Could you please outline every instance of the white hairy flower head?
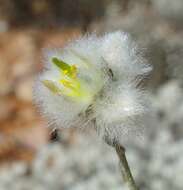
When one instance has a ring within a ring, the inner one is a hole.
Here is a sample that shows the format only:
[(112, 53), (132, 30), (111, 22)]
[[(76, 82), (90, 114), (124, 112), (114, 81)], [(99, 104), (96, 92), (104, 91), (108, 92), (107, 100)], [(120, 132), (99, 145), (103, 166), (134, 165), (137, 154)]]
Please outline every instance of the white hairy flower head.
[(144, 93), (137, 87), (142, 76), (150, 71), (150, 67), (144, 63), (142, 57), (138, 51), (138, 47), (130, 38), (126, 33), (119, 32), (115, 32), (99, 37), (92, 35), (81, 38), (69, 44), (64, 48), (47, 53), (47, 62), (45, 71), (40, 74), (35, 86), (35, 99), (44, 114), (54, 123), (59, 127), (84, 126), (94, 126), (99, 134), (110, 143), (114, 142), (123, 143), (131, 136), (136, 135), (141, 131), (140, 120), (146, 111), (146, 102)]

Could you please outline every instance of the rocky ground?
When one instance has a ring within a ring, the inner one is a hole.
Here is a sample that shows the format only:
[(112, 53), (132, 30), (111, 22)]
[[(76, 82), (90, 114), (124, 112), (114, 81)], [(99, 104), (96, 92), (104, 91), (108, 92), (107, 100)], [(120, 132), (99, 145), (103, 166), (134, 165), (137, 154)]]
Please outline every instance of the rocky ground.
[(118, 160), (113, 149), (100, 142), (94, 133), (86, 131), (61, 131), (56, 143), (50, 140), (50, 131), (46, 128), (47, 122), (45, 118), (40, 117), (33, 104), (32, 87), (36, 75), (42, 68), (41, 63), (43, 59), (42, 53), (45, 48), (62, 47), (67, 41), (80, 35), (85, 29), (101, 34), (107, 31), (122, 30), (129, 32), (140, 44), (144, 49), (147, 60), (153, 65), (154, 69), (144, 85), (149, 89), (149, 95), (153, 109), (151, 116), (146, 122), (149, 130), (143, 136), (143, 140), (137, 143), (131, 141), (127, 148), (127, 156), (136, 180), (142, 190), (182, 190), (183, 184), (183, 83), (183, 43), (182, 39), (183, 35), (183, 4), (181, 0), (144, 0), (134, 1), (130, 0), (127, 2), (115, 0), (105, 6), (105, 15), (99, 20), (94, 19), (80, 27), (73, 26), (40, 29), (32, 26), (16, 27), (7, 20), (3, 20), (0, 13), (0, 190), (46, 190), (50, 189), (57, 190), (90, 190), (126, 189), (123, 184), (118, 167)]

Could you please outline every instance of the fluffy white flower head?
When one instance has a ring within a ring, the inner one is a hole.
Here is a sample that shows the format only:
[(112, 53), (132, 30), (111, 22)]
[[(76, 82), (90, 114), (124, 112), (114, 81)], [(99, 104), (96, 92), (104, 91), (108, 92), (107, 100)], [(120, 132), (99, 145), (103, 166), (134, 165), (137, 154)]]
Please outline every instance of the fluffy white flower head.
[(94, 126), (99, 134), (110, 143), (116, 142), (123, 143), (132, 136), (134, 139), (142, 128), (140, 120), (146, 111), (146, 103), (144, 94), (137, 86), (142, 76), (148, 73), (151, 69), (144, 61), (138, 51), (138, 47), (130, 38), (126, 33), (119, 32), (115, 32), (99, 37), (92, 35), (81, 38), (69, 44), (64, 49), (60, 49), (47, 53), (47, 62), (45, 71), (41, 73), (36, 83), (34, 91), (35, 93), (35, 99), (44, 114), (54, 123), (59, 127), (84, 126)]

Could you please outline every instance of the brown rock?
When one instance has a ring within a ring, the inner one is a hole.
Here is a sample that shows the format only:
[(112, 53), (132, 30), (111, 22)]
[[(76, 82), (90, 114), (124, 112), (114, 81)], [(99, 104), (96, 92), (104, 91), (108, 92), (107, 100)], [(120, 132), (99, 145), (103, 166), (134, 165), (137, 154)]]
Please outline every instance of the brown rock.
[(20, 80), (17, 84), (16, 83), (14, 88), (16, 96), (16, 97), (21, 100), (29, 102), (33, 101), (32, 100), (32, 89), (34, 81), (34, 77), (30, 77), (26, 78), (22, 78), (22, 80)]

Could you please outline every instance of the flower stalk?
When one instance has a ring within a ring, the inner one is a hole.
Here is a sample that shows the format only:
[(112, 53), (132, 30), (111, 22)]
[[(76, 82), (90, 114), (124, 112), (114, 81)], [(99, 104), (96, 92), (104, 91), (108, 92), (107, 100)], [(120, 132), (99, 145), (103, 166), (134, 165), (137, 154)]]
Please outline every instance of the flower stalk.
[(125, 153), (125, 148), (123, 146), (115, 145), (116, 152), (119, 158), (120, 162), (120, 165), (121, 169), (120, 167), (122, 174), (123, 180), (127, 185), (129, 188), (129, 190), (139, 190), (139, 189), (136, 184), (131, 172), (127, 159)]

